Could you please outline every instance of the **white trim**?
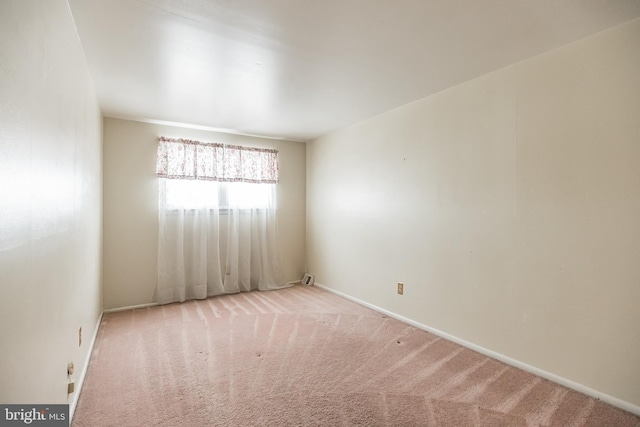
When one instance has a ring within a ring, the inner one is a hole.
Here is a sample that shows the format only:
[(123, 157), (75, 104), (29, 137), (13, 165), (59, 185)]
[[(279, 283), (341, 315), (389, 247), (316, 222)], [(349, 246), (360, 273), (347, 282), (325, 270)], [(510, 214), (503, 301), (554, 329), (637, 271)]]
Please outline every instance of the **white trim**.
[[(103, 313), (111, 313), (144, 308), (157, 306), (161, 305), (155, 302), (147, 303), (141, 304), (122, 307), (113, 308), (104, 310)], [(295, 280), (293, 281), (288, 281), (284, 283), (291, 285), (300, 284), (300, 280)], [(213, 295), (206, 298), (211, 298), (220, 295)], [(225, 294), (219, 294), (222, 295), (227, 295)]]
[(601, 392), (553, 373), (541, 369), (483, 347), (420, 323), (341, 292), (330, 288), (316, 282), (315, 286), (364, 306), (418, 328), (434, 334), (470, 349), (510, 365), (559, 384), (610, 404), (614, 406), (636, 415), (640, 415), (640, 407), (631, 403), (607, 394)]
[(69, 420), (70, 426), (73, 418), (78, 401), (88, 368), (89, 364), (93, 351), (104, 312), (102, 312), (99, 317), (89, 346), (85, 360), (84, 366), (79, 379), (77, 383), (77, 387), (72, 401), (69, 408)]
[(160, 305), (158, 303), (152, 302), (154, 303), (149, 303), (134, 305), (122, 307), (107, 309), (102, 312), (104, 313), (110, 313), (123, 311), (151, 307)]

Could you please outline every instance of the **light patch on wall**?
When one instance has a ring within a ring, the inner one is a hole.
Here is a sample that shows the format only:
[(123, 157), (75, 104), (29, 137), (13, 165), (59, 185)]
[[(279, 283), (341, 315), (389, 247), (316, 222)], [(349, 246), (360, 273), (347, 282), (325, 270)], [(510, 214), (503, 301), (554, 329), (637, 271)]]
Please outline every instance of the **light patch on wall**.
[(37, 181), (33, 183), (31, 190), (32, 198), (32, 225), (31, 230), (33, 239), (40, 239), (52, 234), (56, 234), (67, 230), (71, 224), (66, 219), (72, 216), (74, 211), (74, 182), (72, 173), (64, 172), (58, 170), (51, 173), (43, 172)]
[[(62, 232), (69, 228), (70, 223), (64, 219), (70, 217), (74, 211), (74, 185), (73, 172), (33, 167), (26, 172), (10, 174), (7, 184), (2, 186), (0, 197), (2, 204), (0, 208), (0, 219), (3, 225), (3, 232), (0, 238), (0, 250), (7, 250), (18, 247), (31, 239), (41, 239), (49, 235)], [(26, 228), (30, 234), (25, 233)], [(24, 214), (29, 211), (29, 215)]]

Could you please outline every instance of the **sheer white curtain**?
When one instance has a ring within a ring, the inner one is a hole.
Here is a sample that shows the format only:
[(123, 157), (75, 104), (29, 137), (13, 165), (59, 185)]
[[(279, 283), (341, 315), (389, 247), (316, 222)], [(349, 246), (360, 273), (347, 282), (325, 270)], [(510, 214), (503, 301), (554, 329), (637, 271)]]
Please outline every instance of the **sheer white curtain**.
[(231, 183), (228, 188), (229, 200), (227, 246), (225, 289), (231, 290), (235, 292), (248, 291), (256, 289), (264, 290), (276, 289), (285, 286), (280, 261), (276, 214), (276, 201), (275, 184), (261, 184)]
[(219, 226), (218, 183), (210, 181), (194, 181), (160, 178), (159, 183), (159, 229), (158, 252), (158, 278), (156, 292), (156, 302), (163, 303), (205, 298), (225, 292), (220, 257)]
[[(254, 290), (269, 290), (290, 286), (284, 282), (279, 247), (276, 212), (277, 154), (274, 150), (201, 143), (197, 141), (172, 139), (160, 137), (156, 173), (159, 179), (159, 214), (158, 277), (155, 300), (161, 304), (192, 299), (200, 299), (220, 294)], [(226, 241), (221, 241), (220, 234), (221, 215), (227, 221)], [(226, 260), (221, 257), (226, 246)]]

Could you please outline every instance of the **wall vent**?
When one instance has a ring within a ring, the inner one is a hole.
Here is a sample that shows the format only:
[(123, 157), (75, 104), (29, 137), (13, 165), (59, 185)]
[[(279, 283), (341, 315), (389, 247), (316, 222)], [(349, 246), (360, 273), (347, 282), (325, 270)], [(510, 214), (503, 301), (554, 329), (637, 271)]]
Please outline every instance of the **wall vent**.
[(305, 273), (301, 281), (302, 284), (305, 285), (309, 286), (313, 285), (314, 281), (314, 275), (308, 274), (310, 273)]

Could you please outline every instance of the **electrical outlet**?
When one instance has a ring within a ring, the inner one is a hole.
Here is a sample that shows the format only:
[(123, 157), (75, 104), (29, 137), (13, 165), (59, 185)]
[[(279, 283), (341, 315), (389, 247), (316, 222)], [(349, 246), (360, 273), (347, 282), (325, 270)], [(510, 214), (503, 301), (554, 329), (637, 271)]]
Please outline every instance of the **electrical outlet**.
[(403, 288), (404, 286), (402, 282), (398, 282), (397, 285), (397, 292), (399, 295), (403, 295)]

